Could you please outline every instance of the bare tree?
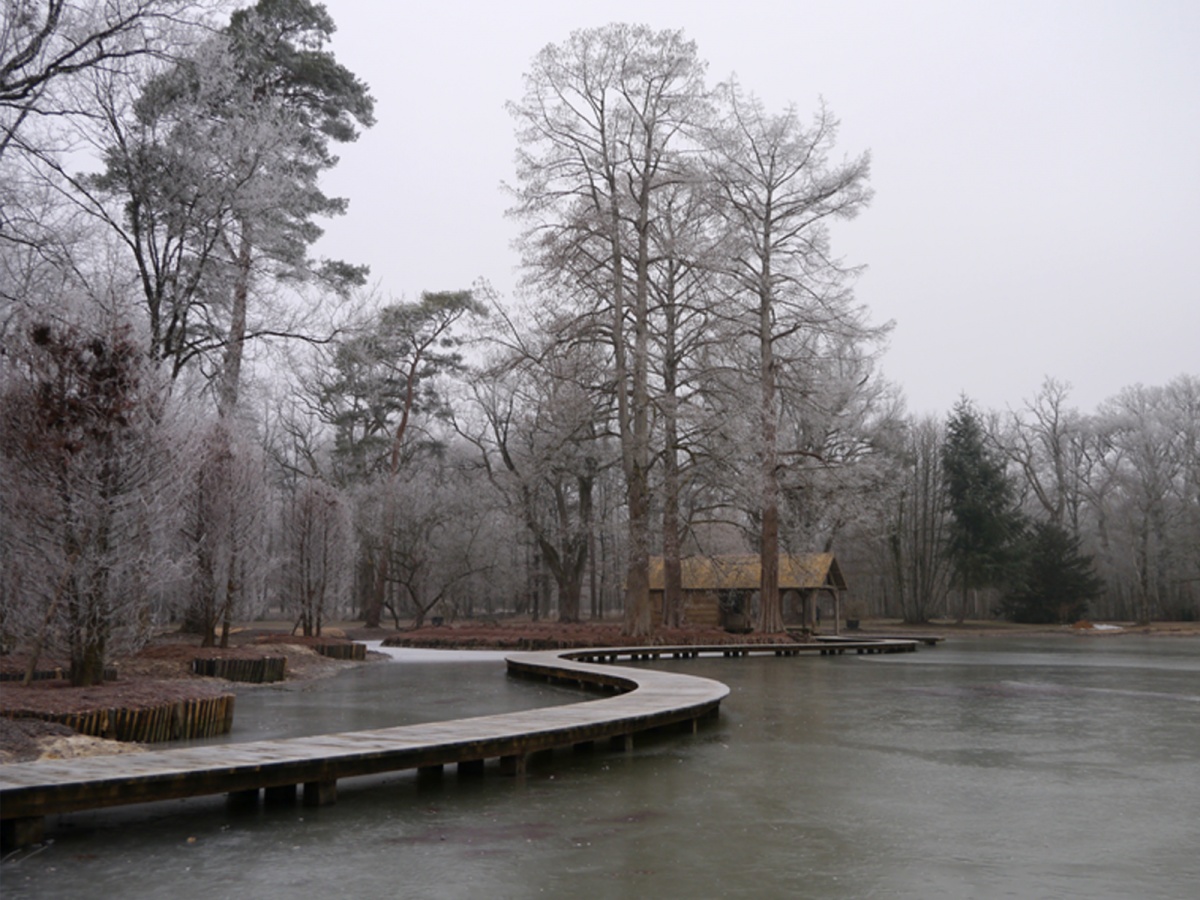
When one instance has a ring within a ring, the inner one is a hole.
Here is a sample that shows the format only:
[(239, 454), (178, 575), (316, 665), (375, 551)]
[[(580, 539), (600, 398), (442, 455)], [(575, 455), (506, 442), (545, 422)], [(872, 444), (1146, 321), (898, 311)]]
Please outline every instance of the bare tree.
[(904, 620), (911, 623), (925, 623), (942, 606), (949, 591), (951, 571), (945, 552), (947, 538), (947, 507), (942, 469), (941, 450), (945, 437), (940, 423), (930, 417), (910, 423), (899, 451), (894, 481), (888, 496), (890, 502), (884, 531), (892, 583)]
[(836, 166), (828, 162), (836, 138), (837, 122), (823, 106), (810, 126), (803, 126), (793, 109), (770, 116), (755, 97), (745, 98), (735, 83), (723, 89), (723, 120), (712, 130), (710, 178), (714, 188), (714, 204), (728, 223), (728, 253), (725, 269), (732, 286), (737, 330), (754, 343), (758, 420), (758, 457), (762, 571), (760, 628), (771, 633), (784, 628), (778, 582), (780, 470), (779, 444), (780, 388), (785, 365), (803, 365), (803, 358), (790, 360), (779, 356), (786, 342), (809, 333), (836, 333), (868, 338), (872, 335), (861, 312), (854, 307), (847, 281), (852, 273), (831, 256), (828, 222), (853, 217), (869, 202), (869, 159), (866, 154)]
[(245, 425), (229, 417), (218, 417), (203, 428), (198, 447), (196, 464), (186, 505), (187, 521), (183, 532), (191, 555), (191, 592), (184, 627), (202, 636), (202, 646), (227, 646), (233, 620), (253, 614), (269, 567), (266, 540), (267, 487), (262, 450)]
[(699, 411), (704, 405), (699, 391), (707, 367), (714, 359), (713, 347), (722, 332), (714, 326), (723, 297), (719, 288), (723, 226), (707, 199), (705, 186), (697, 170), (690, 178), (656, 192), (650, 225), (652, 266), (650, 279), (652, 339), (651, 369), (654, 410), (660, 435), (662, 535), (664, 578), (662, 624), (673, 628), (682, 624), (683, 599), (681, 557), (690, 522), (688, 499), (704, 436), (711, 425)]
[(1085, 497), (1084, 487), (1092, 461), (1088, 453), (1088, 422), (1078, 411), (1067, 405), (1070, 388), (1066, 383), (1047, 377), (1036, 396), (1021, 410), (1009, 414), (1006, 428), (998, 440), (1008, 459), (1019, 467), (1025, 482), (1037, 504), (1050, 522), (1067, 527), (1075, 534), (1080, 534), (1080, 518)]
[(474, 376), (471, 387), (476, 416), (456, 416), (456, 427), (461, 435), (479, 450), (481, 463), (490, 483), (521, 513), (525, 529), (535, 545), (540, 561), (549, 569), (558, 590), (559, 621), (579, 621), (583, 587), (591, 549), (595, 484), (600, 471), (610, 464), (602, 434), (610, 414), (607, 393), (590, 390), (588, 373), (595, 371), (595, 351), (589, 346), (571, 348), (543, 336), (511, 334), (512, 344), (522, 347), (502, 354)]
[(318, 477), (298, 478), (285, 501), (280, 586), (284, 606), (292, 611), (304, 636), (320, 636), (326, 617), (342, 611), (350, 595), (354, 562), (353, 529), (349, 510), (340, 491)]
[(705, 102), (704, 67), (681, 33), (619, 24), (574, 32), (567, 41), (541, 50), (525, 77), (525, 96), (508, 107), (517, 122), (519, 184), (513, 212), (529, 224), (522, 243), (525, 265), (531, 284), (579, 303), (581, 309), (596, 315), (590, 326), (594, 337), (609, 342), (628, 509), (628, 570), (626, 578), (626, 626), (631, 635), (644, 636), (653, 629), (649, 598), (651, 399), (649, 387), (651, 220), (655, 192), (683, 176), (673, 149), (686, 143), (686, 129), (702, 120)]
[[(1180, 543), (1178, 538), (1189, 531), (1188, 526), (1195, 522), (1194, 494), (1197, 426), (1194, 380), (1183, 377), (1173, 384), (1176, 390), (1138, 385), (1127, 388), (1101, 406), (1098, 425), (1108, 449), (1101, 465), (1111, 474), (1105, 500), (1116, 541), (1109, 551), (1133, 588), (1135, 612), (1138, 622), (1148, 622), (1180, 604), (1181, 594), (1194, 575), (1195, 544)], [(1174, 399), (1183, 402), (1176, 408)]]
[(476, 480), (470, 477), (472, 467), (460, 465), (458, 460), (444, 456), (429, 456), (389, 480), (388, 486), (396, 505), (403, 513), (392, 520), (384, 551), (390, 555), (386, 569), (389, 590), (383, 596), (383, 606), (390, 611), (398, 629), (402, 617), (410, 617), (414, 628), (422, 627), (426, 617), (442, 606), (451, 604), (457, 587), (468, 583), (487, 567), (490, 557), (480, 544), (488, 533), (480, 516)]
[[(22, 135), (32, 119), (89, 114), (75, 104), (67, 86), (96, 70), (128, 71), (130, 64), (143, 57), (156, 57), (169, 52), (180, 26), (191, 26), (197, 13), (208, 5), (191, 0), (108, 0), (102, 3), (75, 2), (71, 0), (8, 0), (0, 25), (0, 159), (14, 144), (22, 145)], [(23, 150), (39, 149), (26, 143)]]

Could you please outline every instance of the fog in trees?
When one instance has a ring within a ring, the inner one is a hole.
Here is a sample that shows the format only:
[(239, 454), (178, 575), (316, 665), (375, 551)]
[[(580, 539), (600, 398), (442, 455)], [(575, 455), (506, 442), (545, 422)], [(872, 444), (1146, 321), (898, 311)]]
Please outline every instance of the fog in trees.
[[(265, 0), (234, 13), (166, 0), (122, 0), (97, 7), (44, 2), (0, 31), (0, 406), (1, 649), (65, 658), (78, 684), (100, 679), (107, 661), (161, 627), (195, 629), (206, 643), (224, 642), (238, 619), (283, 617), (307, 635), (345, 618), (391, 628), (476, 615), (618, 620), (636, 638), (685, 622), (680, 560), (693, 555), (762, 554), (757, 628), (783, 629), (776, 573), (780, 554), (836, 553), (863, 613), (912, 621), (997, 615), (1027, 620), (1196, 618), (1200, 608), (1200, 379), (1187, 373), (1164, 385), (1131, 385), (1090, 411), (1074, 407), (1069, 382), (1052, 377), (1016, 409), (982, 410), (968, 399), (943, 415), (913, 416), (878, 367), (889, 330), (854, 298), (860, 261), (838, 255), (840, 224), (871, 213), (868, 148), (842, 146), (832, 108), (767, 105), (733, 77), (711, 81), (701, 50), (683, 32), (620, 24), (577, 31), (537, 52), (511, 105), (516, 157), (510, 194), (523, 274), (516, 296), (499, 296), (465, 258), (458, 282), (400, 298), (367, 281), (366, 260), (318, 260), (312, 249), (326, 218), (355, 213), (324, 188), (335, 151), (375, 121), (370, 90), (328, 49), (334, 21), (309, 0)], [(663, 557), (663, 603), (651, 603), (650, 557)]]

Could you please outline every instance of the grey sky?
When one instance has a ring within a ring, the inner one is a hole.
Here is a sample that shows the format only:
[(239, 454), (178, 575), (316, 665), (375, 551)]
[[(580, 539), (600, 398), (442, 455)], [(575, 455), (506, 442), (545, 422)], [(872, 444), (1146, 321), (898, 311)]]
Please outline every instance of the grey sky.
[(368, 82), (377, 101), (378, 124), (344, 152), (327, 188), (350, 199), (349, 215), (329, 224), (320, 252), (369, 265), (383, 293), (412, 299), (423, 290), (465, 287), (480, 276), (511, 295), (516, 261), (501, 183), (512, 179), (513, 129), (503, 103), (521, 97), (522, 76), (537, 50), (577, 29), (621, 20), (684, 30), (697, 44), (714, 83), (732, 74), (775, 109), (792, 102), (806, 118), (821, 96), (842, 122), (840, 149), (848, 154), (871, 150), (876, 199), (862, 217), (837, 231), (834, 248), (849, 263), (868, 265), (857, 292), (876, 320), (897, 322), (883, 372), (903, 387), (914, 412), (945, 412), (962, 392), (991, 408), (1021, 405), (1048, 375), (1073, 383), (1073, 402), (1086, 411), (1127, 384), (1162, 384), (1179, 374), (1200, 372), (1200, 6), (1195, 1), (1061, 2), (782, 2), (778, 0), (570, 3), (553, 0), (389, 4), (382, 0), (324, 0), (339, 29), (333, 46), (340, 60)]

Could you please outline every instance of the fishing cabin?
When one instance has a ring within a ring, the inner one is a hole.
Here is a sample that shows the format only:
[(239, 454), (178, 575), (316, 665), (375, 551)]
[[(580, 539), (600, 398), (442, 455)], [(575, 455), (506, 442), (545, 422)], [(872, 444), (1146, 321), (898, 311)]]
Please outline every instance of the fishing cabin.
[[(709, 557), (694, 556), (680, 559), (683, 600), (683, 621), (698, 626), (720, 627), (732, 632), (746, 632), (752, 630), (758, 604), (761, 581), (761, 560), (758, 554)], [(842, 615), (842, 596), (848, 587), (833, 553), (779, 555), (779, 582), (785, 624), (816, 631), (820, 597), (827, 595), (832, 600), (834, 633), (839, 634)], [(664, 561), (662, 557), (651, 557), (649, 577), (652, 609), (661, 617), (664, 598)]]

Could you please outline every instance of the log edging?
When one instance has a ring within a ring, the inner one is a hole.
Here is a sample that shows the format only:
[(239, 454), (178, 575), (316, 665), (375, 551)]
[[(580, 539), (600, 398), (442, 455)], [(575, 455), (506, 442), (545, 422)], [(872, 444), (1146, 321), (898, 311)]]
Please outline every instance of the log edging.
[(65, 725), (84, 735), (126, 742), (157, 743), (166, 741), (219, 736), (230, 732), (234, 716), (235, 694), (220, 695), (172, 701), (145, 707), (115, 707), (64, 713), (40, 712), (20, 710), (7, 714), (12, 718), (32, 718)]
[(246, 683), (272, 683), (285, 680), (287, 658), (283, 656), (248, 659), (223, 657), (197, 657), (192, 660), (192, 673), (208, 677), (216, 677), (231, 681)]

